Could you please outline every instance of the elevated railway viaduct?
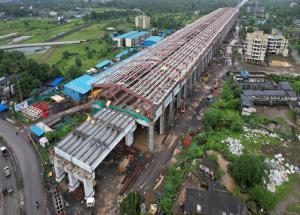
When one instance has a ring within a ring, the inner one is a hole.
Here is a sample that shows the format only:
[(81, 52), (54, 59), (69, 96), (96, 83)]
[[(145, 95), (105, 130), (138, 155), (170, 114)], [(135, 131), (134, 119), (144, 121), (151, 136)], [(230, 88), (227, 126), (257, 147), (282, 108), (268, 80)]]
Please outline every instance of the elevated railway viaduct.
[(95, 176), (94, 171), (123, 138), (128, 146), (134, 143), (133, 134), (138, 125), (148, 129), (148, 146), (150, 150), (154, 150), (154, 128), (158, 126), (160, 135), (165, 132), (165, 124), (174, 118), (174, 111), (176, 107), (180, 107), (182, 100), (186, 98), (189, 90), (200, 80), (201, 74), (218, 49), (222, 42), (234, 25), (238, 12), (238, 8), (220, 8), (167, 37), (155, 45), (140, 52), (95, 77), (92, 81), (93, 88), (102, 90), (97, 103), (100, 109), (91, 119), (86, 121), (55, 146), (54, 167), (58, 183), (67, 175), (69, 180), (69, 190), (74, 191), (82, 181), (86, 197), (94, 196), (93, 180)]

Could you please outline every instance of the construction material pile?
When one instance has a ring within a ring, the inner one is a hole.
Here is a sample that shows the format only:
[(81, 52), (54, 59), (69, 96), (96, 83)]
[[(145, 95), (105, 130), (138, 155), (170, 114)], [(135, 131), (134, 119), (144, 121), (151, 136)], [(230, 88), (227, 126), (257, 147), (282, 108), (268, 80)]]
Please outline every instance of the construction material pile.
[(268, 159), (267, 158), (266, 162), (270, 167), (270, 171), (268, 176), (269, 180), (269, 182), (267, 182), (265, 181), (264, 183), (269, 191), (274, 193), (275, 191), (276, 193), (276, 188), (289, 180), (289, 175), (292, 174), (294, 174), (297, 170), (298, 172), (298, 167), (296, 167), (293, 165), (291, 165), (286, 162), (284, 162), (285, 160), (282, 155), (283, 154), (277, 154), (273, 157), (275, 158), (270, 160)]
[[(283, 141), (283, 140), (280, 136), (275, 133), (274, 133), (259, 129), (249, 129), (249, 128), (244, 126), (243, 129), (245, 134), (244, 135), (245, 138), (251, 140), (255, 143), (257, 142), (256, 140), (263, 136), (271, 137), (277, 139), (281, 141)], [(270, 142), (266, 140), (264, 140), (262, 144), (265, 145), (271, 144), (270, 143)]]
[(242, 144), (241, 145), (240, 140), (233, 138), (229, 137), (225, 139), (220, 142), (227, 144), (230, 152), (235, 155), (239, 156), (243, 154), (243, 148), (244, 148)]

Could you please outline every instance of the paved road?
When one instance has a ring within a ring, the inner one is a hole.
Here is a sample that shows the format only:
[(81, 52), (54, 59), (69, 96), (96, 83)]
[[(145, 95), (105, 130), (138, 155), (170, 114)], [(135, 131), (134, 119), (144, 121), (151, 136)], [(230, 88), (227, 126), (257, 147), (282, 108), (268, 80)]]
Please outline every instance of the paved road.
[(0, 50), (3, 49), (3, 50), (8, 49), (20, 48), (31, 47), (47, 46), (60, 45), (77, 44), (81, 44), (79, 43), (86, 41), (84, 40), (76, 40), (72, 41), (68, 41), (56, 42), (51, 42), (35, 43), (19, 44), (10, 45), (6, 45), (0, 46)]
[[(0, 215), (13, 214), (11, 215), (17, 214), (21, 214), (19, 213), (20, 203), (20, 193), (17, 189), (16, 176), (16, 174), (14, 170), (14, 166), (9, 154), (6, 158), (1, 155), (0, 156), (0, 189), (1, 191), (4, 187), (8, 187), (14, 189), (13, 193), (9, 194), (3, 194), (3, 196), (0, 192)], [(8, 177), (5, 176), (4, 171), (4, 167), (8, 166), (12, 174)], [(1, 141), (0, 140), (0, 145), (3, 145)]]
[[(38, 215), (45, 214), (45, 209), (44, 200), (45, 200), (43, 187), (42, 183), (41, 168), (36, 154), (33, 148), (30, 144), (27, 139), (20, 134), (17, 137), (16, 130), (11, 125), (4, 121), (0, 119), (0, 135), (6, 140), (13, 152), (16, 157), (16, 161), (19, 166), (22, 175), (23, 181), (23, 185), (25, 201), (25, 210), (27, 215)], [(40, 208), (36, 210), (35, 203), (38, 200), (40, 203)]]

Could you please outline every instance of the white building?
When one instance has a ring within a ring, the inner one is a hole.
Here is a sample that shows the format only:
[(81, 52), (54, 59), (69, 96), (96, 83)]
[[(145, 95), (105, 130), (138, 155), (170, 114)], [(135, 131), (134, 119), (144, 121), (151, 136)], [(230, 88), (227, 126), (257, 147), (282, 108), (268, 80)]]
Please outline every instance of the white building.
[(140, 15), (140, 16), (135, 17), (135, 24), (136, 28), (143, 29), (149, 29), (150, 27), (150, 17), (144, 15)]
[(267, 51), (269, 54), (282, 55), (285, 57), (289, 56), (288, 55), (288, 40), (284, 37), (279, 35), (271, 34), (264, 34), (263, 31), (256, 31), (252, 33), (247, 33), (245, 58), (248, 63), (260, 64), (264, 64), (265, 59)]

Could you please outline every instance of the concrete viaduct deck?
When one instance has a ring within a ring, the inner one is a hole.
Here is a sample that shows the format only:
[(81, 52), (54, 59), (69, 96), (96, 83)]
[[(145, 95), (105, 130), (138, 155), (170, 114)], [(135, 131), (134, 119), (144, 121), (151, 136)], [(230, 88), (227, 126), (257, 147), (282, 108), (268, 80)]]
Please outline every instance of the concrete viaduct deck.
[[(131, 145), (133, 141), (133, 133), (138, 123), (148, 129), (148, 145), (150, 150), (154, 150), (154, 128), (159, 126), (159, 131), (162, 135), (165, 130), (165, 122), (174, 118), (174, 109), (180, 107), (182, 100), (186, 98), (188, 93), (199, 80), (204, 69), (213, 57), (230, 30), (234, 25), (238, 12), (238, 8), (221, 8), (213, 12), (169, 36), (155, 45), (140, 52), (128, 59), (107, 70), (92, 81), (93, 87), (101, 89), (101, 99), (104, 104), (109, 102), (111, 106), (102, 109), (94, 115), (92, 120), (85, 122), (55, 146), (54, 164), (57, 182), (61, 181), (67, 172), (68, 176), (70, 191), (75, 190), (81, 180), (84, 185), (86, 198), (95, 194), (92, 185), (95, 169), (118, 143), (124, 136), (127, 145)], [(127, 113), (138, 113), (149, 120), (144, 120)], [(112, 111), (111, 105), (117, 108)]]

